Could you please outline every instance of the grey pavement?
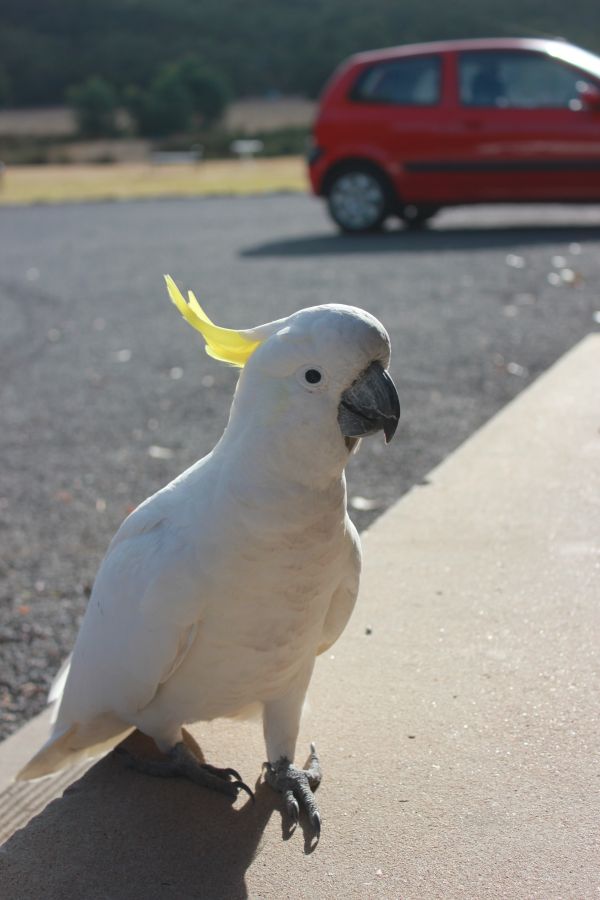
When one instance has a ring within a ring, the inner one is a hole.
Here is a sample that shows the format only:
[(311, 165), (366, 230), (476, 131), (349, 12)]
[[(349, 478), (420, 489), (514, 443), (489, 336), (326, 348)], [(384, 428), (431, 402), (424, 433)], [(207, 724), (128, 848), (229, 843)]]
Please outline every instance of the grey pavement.
[[(250, 783), (257, 778), (256, 803), (240, 800), (232, 807), (222, 798), (178, 780), (152, 779), (130, 770), (114, 754), (96, 765), (0, 849), (0, 893), (15, 900), (126, 900), (279, 898), (461, 900), (596, 898), (600, 885), (598, 794), (599, 587), (600, 485), (600, 336), (590, 336), (454, 453), (368, 530), (364, 542), (366, 566), (359, 605), (342, 639), (318, 661), (301, 730), (299, 748), (317, 740), (326, 777), (318, 793), (325, 826), (316, 848), (303, 824), (290, 834), (282, 817), (281, 802), (258, 777), (263, 751), (260, 728), (254, 723), (215, 722), (192, 729), (207, 758), (218, 765), (235, 765)], [(27, 755), (32, 735), (23, 730), (20, 753)], [(51, 778), (37, 786), (49, 798)], [(18, 749), (18, 734), (12, 741), (13, 761)]]
[(429, 233), (339, 238), (316, 199), (284, 195), (259, 198), (225, 198), (0, 209), (0, 712), (0, 734), (5, 735), (42, 708), (50, 680), (72, 643), (100, 558), (126, 512), (214, 445), (226, 419), (236, 374), (206, 357), (197, 338), (170, 305), (162, 284), (163, 271), (195, 290), (219, 323), (246, 327), (315, 303), (340, 301), (363, 306), (383, 319), (394, 343), (393, 371), (403, 406), (402, 425), (391, 447), (368, 441), (350, 468), (349, 483), (353, 517), (362, 529), (569, 348), (597, 325), (600, 254), (600, 207), (546, 207), (460, 209), (442, 213)]

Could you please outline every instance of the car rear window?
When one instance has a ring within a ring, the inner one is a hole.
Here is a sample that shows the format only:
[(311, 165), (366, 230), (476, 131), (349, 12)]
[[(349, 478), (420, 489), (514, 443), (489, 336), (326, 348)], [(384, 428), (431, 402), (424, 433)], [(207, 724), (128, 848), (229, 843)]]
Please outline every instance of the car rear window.
[(460, 97), (463, 105), (469, 106), (531, 109), (540, 108), (568, 108), (576, 110), (581, 108), (580, 93), (588, 85), (581, 73), (567, 65), (543, 54), (526, 51), (473, 51), (462, 53), (459, 58)]
[(441, 58), (437, 55), (411, 57), (387, 61), (375, 64), (362, 71), (352, 89), (350, 96), (353, 101), (365, 103), (381, 103), (397, 105), (422, 106), (436, 105), (439, 101), (441, 90)]

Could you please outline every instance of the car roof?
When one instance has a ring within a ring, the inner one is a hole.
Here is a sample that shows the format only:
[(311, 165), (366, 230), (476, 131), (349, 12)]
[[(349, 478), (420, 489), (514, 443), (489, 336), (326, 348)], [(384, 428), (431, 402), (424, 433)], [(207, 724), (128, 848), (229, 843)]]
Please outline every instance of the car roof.
[(600, 57), (558, 38), (551, 39), (537, 38), (475, 38), (408, 44), (358, 53), (352, 56), (347, 62), (351, 65), (359, 65), (373, 63), (403, 56), (473, 50), (529, 50), (546, 53), (573, 65), (587, 69), (600, 78)]

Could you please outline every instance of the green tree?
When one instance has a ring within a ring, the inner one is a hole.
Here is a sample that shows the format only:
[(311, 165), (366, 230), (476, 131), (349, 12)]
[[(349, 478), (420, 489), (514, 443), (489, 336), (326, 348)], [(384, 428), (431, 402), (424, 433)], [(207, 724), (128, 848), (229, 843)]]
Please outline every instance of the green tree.
[(288, 4), (277, 0), (160, 0), (0, 0), (0, 61), (10, 80), (12, 105), (34, 105), (60, 102), (68, 85), (80, 83), (95, 73), (122, 91), (127, 84), (146, 90), (158, 68), (190, 55), (226, 74), (238, 96), (255, 95), (275, 89), (284, 93), (317, 93), (334, 68), (349, 54), (366, 49), (418, 41), (457, 37), (558, 34), (599, 53), (598, 0), (570, 0), (567, 16), (563, 0), (460, 0), (450, 5), (433, 0), (327, 0), (304, 0)]
[(225, 77), (216, 69), (204, 64), (199, 59), (189, 56), (176, 65), (177, 70), (190, 95), (194, 112), (200, 119), (202, 125), (209, 126), (215, 123), (221, 116), (231, 98), (231, 89)]
[(11, 99), (11, 87), (9, 78), (4, 67), (0, 66), (0, 107), (9, 106)]
[(167, 65), (160, 68), (146, 92), (133, 86), (126, 91), (126, 105), (137, 126), (139, 133), (146, 136), (163, 136), (187, 130), (191, 122), (194, 106), (191, 94), (178, 68), (173, 65)]
[(130, 86), (125, 93), (125, 102), (130, 114), (135, 122), (139, 133), (148, 136), (164, 136), (189, 130), (195, 117), (201, 125), (208, 126), (214, 123), (222, 114), (230, 97), (230, 90), (224, 77), (215, 69), (205, 65), (195, 57), (189, 56), (179, 62), (161, 66), (146, 91), (135, 86)]
[(67, 93), (67, 101), (73, 109), (75, 114), (79, 132), (86, 137), (102, 137), (114, 135), (116, 131), (116, 121), (117, 99), (116, 93), (111, 84), (99, 77), (93, 76), (81, 84), (70, 88)]

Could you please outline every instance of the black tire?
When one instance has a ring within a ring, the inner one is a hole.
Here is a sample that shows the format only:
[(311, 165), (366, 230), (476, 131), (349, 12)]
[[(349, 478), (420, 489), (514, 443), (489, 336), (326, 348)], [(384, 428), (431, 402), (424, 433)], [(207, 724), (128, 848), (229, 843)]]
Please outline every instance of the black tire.
[(420, 205), (408, 204), (400, 210), (400, 216), (407, 228), (413, 230), (417, 230), (425, 227), (428, 221), (438, 212), (440, 207), (427, 205)]
[(345, 167), (332, 177), (327, 190), (327, 203), (330, 216), (344, 233), (366, 233), (380, 230), (391, 211), (392, 206), (389, 186), (384, 176), (374, 168), (358, 165)]

